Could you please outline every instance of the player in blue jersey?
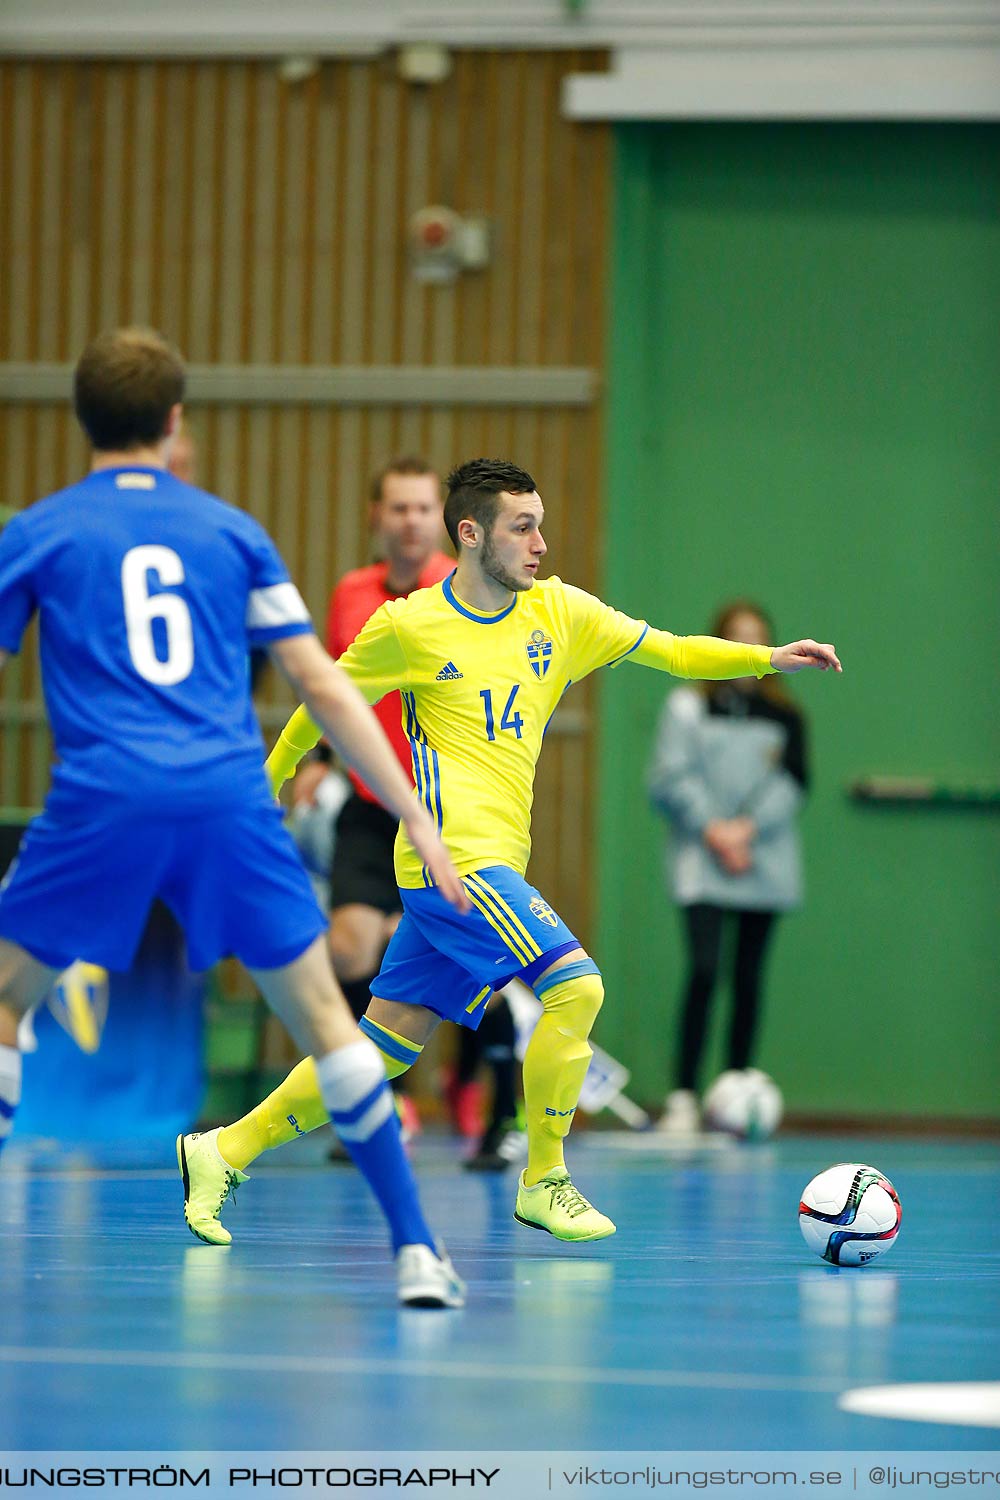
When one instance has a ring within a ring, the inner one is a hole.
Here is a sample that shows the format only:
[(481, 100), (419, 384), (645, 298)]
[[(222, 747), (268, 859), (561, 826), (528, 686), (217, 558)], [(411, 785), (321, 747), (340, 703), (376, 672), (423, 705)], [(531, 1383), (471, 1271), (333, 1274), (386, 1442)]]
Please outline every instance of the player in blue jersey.
[[(249, 694), (248, 650), (264, 645), (342, 755), (400, 818), (459, 912), (469, 907), (451, 861), (364, 699), (318, 644), (301, 598), (270, 538), (250, 516), (167, 473), (168, 446), (180, 420), (185, 375), (179, 356), (158, 334), (127, 328), (99, 336), (86, 347), (75, 372), (75, 410), (95, 450), (88, 477), (15, 515), (0, 535), (0, 663), (18, 649), (28, 620), (38, 612), (45, 699), (59, 760), (44, 810), (31, 824), (0, 892), (0, 1143), (9, 1132), (20, 1093), (19, 1017), (47, 994), (58, 974), (80, 953), (112, 971), (129, 968), (154, 897), (165, 901), (185, 930), (192, 967), (203, 970), (227, 953), (239, 956), (312, 1065), (330, 1115), (386, 1214), (397, 1261), (400, 1300), (413, 1306), (461, 1306), (464, 1288), (424, 1221), (379, 1053), (358, 1031), (328, 965), (323, 915), (271, 795)], [(228, 1243), (217, 1210), (242, 1176), (221, 1159), (212, 1132), (178, 1139), (187, 1225), (209, 1243)]]

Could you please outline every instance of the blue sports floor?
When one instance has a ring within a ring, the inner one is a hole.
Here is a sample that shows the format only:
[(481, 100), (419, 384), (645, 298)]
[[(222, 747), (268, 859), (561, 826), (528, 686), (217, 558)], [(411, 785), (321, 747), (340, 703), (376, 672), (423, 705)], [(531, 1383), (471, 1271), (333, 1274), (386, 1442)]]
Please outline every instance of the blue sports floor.
[[(565, 1246), (512, 1220), (513, 1176), (480, 1178), (459, 1170), (457, 1144), (443, 1137), (421, 1140), (415, 1157), (429, 1213), (469, 1285), (469, 1307), (461, 1313), (400, 1311), (380, 1220), (352, 1169), (325, 1166), (320, 1135), (285, 1148), (254, 1174), (224, 1215), (236, 1241), (225, 1251), (196, 1243), (184, 1226), (172, 1143), (145, 1165), (111, 1152), (85, 1157), (12, 1143), (0, 1167), (1, 1242), (0, 1449), (112, 1449), (444, 1449), (981, 1449), (1000, 1447), (1000, 1428), (860, 1416), (840, 1409), (837, 1398), (852, 1388), (906, 1382), (992, 1381), (1000, 1377), (1000, 1144), (782, 1137), (766, 1145), (661, 1154), (593, 1132), (570, 1142), (576, 1182), (620, 1225), (617, 1237), (592, 1247)], [(806, 1249), (796, 1222), (799, 1191), (818, 1170), (838, 1160), (871, 1161), (893, 1179), (904, 1207), (900, 1239), (884, 1260), (859, 1271), (829, 1268)]]

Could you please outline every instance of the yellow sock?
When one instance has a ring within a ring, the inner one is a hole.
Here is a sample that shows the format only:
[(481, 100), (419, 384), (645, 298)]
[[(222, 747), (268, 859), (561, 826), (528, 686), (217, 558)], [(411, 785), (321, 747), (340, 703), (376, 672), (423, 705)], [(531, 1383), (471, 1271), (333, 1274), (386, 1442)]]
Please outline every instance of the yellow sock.
[(365, 1015), (359, 1023), (359, 1028), (374, 1044), (382, 1057), (388, 1079), (392, 1080), (406, 1072), (418, 1059), (423, 1049), (423, 1045), (418, 1045)]
[(528, 1164), (525, 1170), (525, 1185), (534, 1186), (551, 1170), (564, 1166), (564, 1140), (569, 1131), (592, 1053), (587, 1040), (603, 1000), (604, 990), (599, 974), (585, 973), (551, 985), (541, 996), (544, 1009), (526, 1050), (523, 1067), (525, 1109), (528, 1140)]
[[(242, 1171), (262, 1153), (309, 1132), (330, 1120), (323, 1103), (313, 1059), (308, 1057), (296, 1065), (281, 1085), (244, 1117), (221, 1130), (217, 1144), (221, 1155), (230, 1166)], [(378, 1048), (390, 1080), (404, 1073), (420, 1055), (422, 1048), (366, 1017), (359, 1026)]]
[(308, 1056), (295, 1066), (282, 1084), (243, 1118), (221, 1130), (217, 1143), (220, 1154), (229, 1165), (242, 1171), (262, 1153), (328, 1122), (329, 1116), (323, 1103), (313, 1059)]

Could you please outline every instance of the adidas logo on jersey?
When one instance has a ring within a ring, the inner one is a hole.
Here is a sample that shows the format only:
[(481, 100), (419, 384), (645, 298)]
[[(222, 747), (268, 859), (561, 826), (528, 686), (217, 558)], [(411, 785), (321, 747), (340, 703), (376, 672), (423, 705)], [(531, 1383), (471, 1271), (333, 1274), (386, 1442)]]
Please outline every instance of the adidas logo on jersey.
[(464, 675), (455, 666), (453, 662), (449, 661), (436, 675), (435, 681), (449, 681), (462, 679)]

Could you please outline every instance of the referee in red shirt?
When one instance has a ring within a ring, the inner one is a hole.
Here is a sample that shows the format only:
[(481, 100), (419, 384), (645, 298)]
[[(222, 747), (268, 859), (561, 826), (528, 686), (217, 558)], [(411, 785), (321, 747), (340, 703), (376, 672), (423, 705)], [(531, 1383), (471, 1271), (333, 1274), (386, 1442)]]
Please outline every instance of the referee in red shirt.
[[(335, 660), (348, 648), (375, 610), (385, 602), (443, 581), (454, 569), (454, 560), (439, 549), (444, 538), (441, 481), (433, 469), (422, 458), (396, 458), (373, 479), (370, 503), (370, 526), (383, 560), (347, 573), (332, 591), (327, 618), (326, 645)], [(350, 773), (353, 789), (338, 818), (331, 882), (331, 954), (334, 967), (356, 1016), (363, 1015), (370, 1001), (369, 986), (402, 913), (393, 867), (393, 849), (398, 823), (356, 774)], [(410, 746), (402, 726), (400, 695), (394, 691), (381, 700), (374, 710), (407, 774), (412, 774)]]

